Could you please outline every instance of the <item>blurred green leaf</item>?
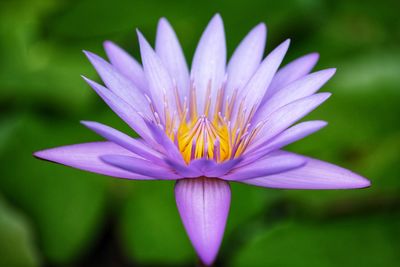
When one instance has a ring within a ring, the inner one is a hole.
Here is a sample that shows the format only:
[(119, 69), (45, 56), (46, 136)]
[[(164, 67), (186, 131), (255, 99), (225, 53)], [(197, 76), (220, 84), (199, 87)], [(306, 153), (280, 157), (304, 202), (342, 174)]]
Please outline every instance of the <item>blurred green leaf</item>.
[(232, 200), (230, 212), (232, 219), (228, 220), (228, 224), (227, 229), (228, 232), (233, 228), (237, 227), (244, 223), (248, 220), (257, 215), (264, 210), (268, 209), (271, 204), (282, 196), (281, 192), (277, 190), (272, 190), (260, 187), (250, 186), (244, 184), (238, 183), (231, 183), (232, 195)]
[(400, 259), (398, 252), (400, 248), (400, 215), (383, 216), (340, 219), (319, 223), (301, 222), (285, 223), (272, 229), (268, 229), (262, 234), (253, 238), (253, 240), (244, 246), (241, 251), (234, 256), (230, 266), (307, 266), (331, 267), (338, 266), (348, 267), (361, 266), (369, 267), (388, 266), (398, 266)]
[(0, 122), (0, 154), (4, 148), (5, 149), (9, 141), (13, 136), (14, 133), (20, 125), (19, 126), (20, 121), (16, 118), (10, 117), (12, 118), (3, 118)]
[(149, 182), (136, 182), (131, 194), (127, 200), (122, 212), (120, 234), (122, 240), (125, 246), (126, 252), (130, 258), (142, 264), (164, 264), (174, 265), (195, 260), (194, 252), (185, 231), (176, 207), (173, 186), (173, 182), (153, 181)]
[(71, 125), (64, 122), (60, 123), (40, 120), (36, 117), (27, 116), (22, 119), (21, 127), (15, 132), (13, 140), (9, 141), (6, 148), (0, 155), (0, 160), (8, 163), (3, 168), (0, 186), (5, 195), (24, 209), (38, 228), (39, 242), (45, 256), (50, 262), (65, 263), (74, 260), (87, 250), (98, 230), (101, 229), (106, 195), (105, 179), (97, 175), (87, 173), (51, 163), (37, 160), (32, 155), (33, 151), (53, 146), (82, 141), (79, 137), (83, 132), (89, 136), (88, 131), (82, 129), (78, 124)]
[(33, 240), (32, 228), (24, 216), (5, 203), (4, 199), (0, 195), (0, 266), (15, 267), (34, 267), (40, 265), (40, 258), (39, 256)]
[(1, 3), (0, 14), (0, 55), (2, 59), (0, 63), (0, 99), (13, 99), (13, 104), (17, 104), (24, 108), (45, 103), (51, 108), (64, 111), (68, 108), (72, 111), (82, 107), (89, 102), (90, 91), (79, 76), (80, 74), (95, 73), (81, 52), (83, 46), (74, 47), (66, 45), (56, 45), (41, 36), (42, 26), (39, 22), (51, 12), (58, 7), (57, 1), (49, 0), (34, 0), (32, 1), (7, 1)]

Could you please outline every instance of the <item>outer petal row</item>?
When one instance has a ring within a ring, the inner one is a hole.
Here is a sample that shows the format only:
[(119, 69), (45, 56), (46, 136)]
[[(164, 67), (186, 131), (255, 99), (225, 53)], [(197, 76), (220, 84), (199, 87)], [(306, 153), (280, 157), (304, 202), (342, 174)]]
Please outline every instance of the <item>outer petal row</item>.
[(133, 82), (124, 75), (121, 74), (114, 66), (110, 64), (102, 58), (90, 52), (84, 52), (102, 79), (105, 84), (114, 94), (123, 99), (129, 104), (133, 106), (138, 110), (145, 114), (149, 114), (150, 110), (149, 106), (142, 91), (137, 88)]
[(103, 86), (83, 76), (84, 79), (112, 110), (122, 119), (134, 130), (144, 139), (151, 144), (154, 144), (154, 142), (150, 135), (149, 131), (147, 128), (143, 119), (133, 107), (124, 100), (116, 95), (112, 92)]
[(275, 111), (263, 121), (261, 129), (258, 134), (256, 138), (249, 148), (249, 152), (263, 146), (276, 136), (309, 113), (321, 104), (330, 97), (331, 93), (319, 93), (314, 95), (299, 99), (282, 107)]
[(289, 128), (271, 140), (264, 146), (258, 148), (248, 155), (246, 155), (245, 160), (238, 165), (240, 166), (245, 165), (261, 158), (262, 158), (273, 151), (280, 149), (287, 145), (304, 138), (309, 135), (314, 133), (327, 125), (327, 123), (323, 121), (306, 121), (297, 124)]
[(136, 86), (143, 92), (147, 92), (147, 84), (142, 67), (135, 59), (124, 50), (111, 41), (104, 41), (104, 47), (105, 51), (111, 63), (116, 69), (127, 77), (131, 79)]
[(280, 108), (288, 104), (297, 100), (311, 95), (318, 91), (334, 74), (336, 70), (334, 69), (326, 69), (302, 77), (286, 86), (278, 91), (272, 96), (262, 103), (255, 116), (253, 119), (253, 123), (257, 123), (264, 118), (268, 117), (271, 113)]
[(35, 157), (61, 164), (75, 168), (109, 176), (132, 179), (143, 180), (152, 180), (153, 178), (148, 176), (137, 174), (120, 169), (107, 164), (100, 160), (101, 155), (112, 153), (120, 155), (134, 155), (133, 153), (111, 142), (94, 142), (90, 143), (86, 143), (59, 147), (40, 151), (34, 153)]
[(315, 159), (305, 157), (307, 162), (304, 166), (297, 169), (278, 174), (252, 179), (241, 181), (244, 183), (263, 187), (287, 189), (347, 189), (364, 188), (370, 186), (370, 181), (359, 175), (341, 167)]
[(312, 53), (301, 57), (289, 63), (279, 70), (274, 77), (264, 97), (266, 99), (271, 96), (280, 89), (288, 85), (294, 81), (302, 77), (310, 72), (318, 61), (319, 57), (318, 53)]

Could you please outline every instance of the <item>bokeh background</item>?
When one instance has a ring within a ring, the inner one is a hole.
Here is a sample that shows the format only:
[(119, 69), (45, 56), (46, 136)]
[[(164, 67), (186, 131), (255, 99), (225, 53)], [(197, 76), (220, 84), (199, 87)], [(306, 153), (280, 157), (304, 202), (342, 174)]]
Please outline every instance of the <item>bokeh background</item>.
[(400, 37), (399, 0), (366, 1), (358, 0), (313, 1), (309, 0), (273, 1), (258, 0), (248, 1), (203, 1), (63, 0), (0, 0), (0, 267), (69, 266), (195, 266), (195, 255), (182, 226), (175, 206), (172, 182), (138, 182), (114, 179), (36, 160), (32, 156), (33, 151), (56, 146), (101, 139), (79, 124), (80, 119), (96, 120), (129, 132), (126, 127), (80, 78), (81, 74), (100, 80), (80, 50), (86, 49), (104, 56), (102, 45), (103, 40), (114, 40), (138, 58), (138, 45), (134, 31), (137, 26), (153, 43), (158, 18), (165, 15), (176, 30), (189, 61), (204, 27), (215, 12), (220, 12), (225, 22), (229, 54), (252, 26), (263, 21), (269, 26), (267, 52), (289, 36), (293, 41), (284, 63), (303, 54), (316, 51), (320, 52), (321, 58), (316, 68), (338, 67), (337, 75), (322, 89), (335, 93), (329, 101), (308, 117), (328, 120), (329, 126), (313, 136), (292, 145), (288, 149), (324, 159), (354, 170), (371, 179), (373, 187), (362, 190), (340, 191), (300, 191), (274, 190), (234, 184), (231, 211), (217, 266), (302, 266), (313, 267), (400, 266)]

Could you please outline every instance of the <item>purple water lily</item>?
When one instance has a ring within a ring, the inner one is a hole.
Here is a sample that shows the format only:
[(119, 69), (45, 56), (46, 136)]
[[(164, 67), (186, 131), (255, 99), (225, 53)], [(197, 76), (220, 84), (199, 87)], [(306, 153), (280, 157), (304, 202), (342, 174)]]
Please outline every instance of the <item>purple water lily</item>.
[(142, 65), (115, 44), (108, 41), (103, 44), (110, 63), (93, 53), (84, 52), (104, 82), (104, 86), (84, 77), (86, 81), (114, 112), (120, 116), (141, 138), (135, 139), (115, 129), (97, 122), (82, 121), (84, 125), (108, 141), (70, 145), (36, 152), (36, 157), (80, 169), (109, 176), (138, 180), (176, 180), (175, 191), (176, 203), (186, 231), (201, 261), (207, 266), (214, 262), (222, 240), (230, 205), (231, 195), (229, 182), (237, 182), (264, 187), (288, 189), (347, 189), (369, 187), (370, 181), (346, 169), (318, 160), (282, 150), (285, 146), (317, 131), (327, 124), (323, 121), (307, 121), (291, 126), (329, 98), (330, 93), (315, 93), (335, 74), (335, 69), (327, 69), (310, 73), (318, 59), (318, 55), (314, 53), (303, 56), (278, 69), (289, 46), (289, 40), (283, 42), (263, 59), (266, 37), (266, 26), (260, 23), (244, 38), (226, 65), (226, 49), (223, 23), (220, 15), (215, 15), (207, 26), (196, 49), (190, 72), (187, 66), (180, 44), (170, 24), (163, 18), (159, 21), (155, 49), (151, 47), (142, 34), (138, 31)]

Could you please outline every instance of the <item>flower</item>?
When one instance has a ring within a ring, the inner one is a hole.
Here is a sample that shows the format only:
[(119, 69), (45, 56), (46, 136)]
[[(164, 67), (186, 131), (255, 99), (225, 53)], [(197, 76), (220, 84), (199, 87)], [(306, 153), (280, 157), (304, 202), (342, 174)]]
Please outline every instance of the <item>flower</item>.
[(158, 23), (155, 51), (138, 30), (138, 36), (143, 66), (111, 41), (105, 41), (104, 46), (110, 63), (93, 53), (84, 52), (104, 82), (105, 86), (83, 77), (94, 90), (141, 138), (135, 139), (115, 129), (97, 122), (82, 121), (84, 125), (108, 141), (70, 145), (36, 152), (36, 157), (80, 169), (105, 175), (136, 180), (176, 180), (175, 191), (176, 203), (186, 231), (199, 257), (204, 264), (210, 265), (214, 262), (222, 240), (230, 205), (231, 194), (229, 182), (237, 182), (264, 187), (290, 189), (340, 189), (363, 188), (371, 185), (368, 180), (346, 169), (315, 159), (281, 150), (287, 145), (318, 131), (327, 124), (323, 121), (307, 121), (291, 126), (330, 97), (330, 93), (315, 93), (335, 74), (335, 69), (327, 69), (310, 73), (318, 59), (318, 54), (314, 53), (303, 56), (278, 69), (289, 46), (289, 39), (283, 42), (263, 59), (266, 36), (266, 25), (258, 24), (240, 43), (227, 64), (224, 29), (221, 17), (217, 14), (212, 19), (203, 33), (195, 52), (190, 73), (178, 39), (169, 23), (163, 17)]

